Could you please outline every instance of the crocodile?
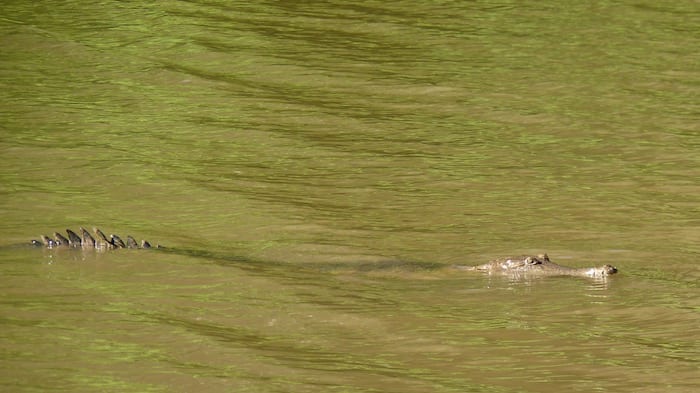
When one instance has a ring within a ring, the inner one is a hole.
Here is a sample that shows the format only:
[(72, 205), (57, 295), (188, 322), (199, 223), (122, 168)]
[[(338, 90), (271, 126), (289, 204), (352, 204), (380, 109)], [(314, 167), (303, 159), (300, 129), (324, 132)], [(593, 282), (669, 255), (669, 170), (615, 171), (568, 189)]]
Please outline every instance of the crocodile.
[(478, 271), (493, 274), (520, 275), (547, 276), (574, 276), (598, 278), (606, 277), (618, 272), (617, 268), (608, 264), (598, 267), (575, 268), (564, 266), (551, 262), (547, 254), (540, 254), (536, 256), (525, 255), (513, 257), (500, 258), (484, 264), (475, 266), (457, 265), (450, 266), (454, 269), (465, 271)]
[[(547, 254), (539, 254), (535, 256), (527, 255), (501, 258), (493, 260), (485, 264), (473, 266), (467, 265), (449, 265), (448, 269), (463, 271), (477, 271), (492, 274), (546, 276), (574, 276), (598, 278), (606, 277), (618, 272), (617, 268), (608, 264), (598, 267), (574, 268), (560, 265), (551, 261)], [(53, 238), (45, 235), (41, 235), (41, 240), (32, 240), (31, 244), (37, 247), (53, 248), (75, 248), (105, 250), (122, 248), (139, 249), (163, 248), (159, 245), (153, 246), (147, 241), (143, 240), (139, 243), (131, 236), (127, 236), (124, 242), (121, 237), (113, 234), (108, 237), (98, 228), (93, 227), (94, 237), (84, 228), (80, 226), (78, 234), (70, 229), (66, 229), (67, 237), (55, 231)], [(431, 268), (438, 267), (431, 264)]]
[(147, 241), (143, 239), (139, 244), (131, 235), (127, 236), (125, 241), (118, 235), (112, 234), (108, 238), (99, 228), (93, 227), (94, 237), (84, 228), (80, 226), (79, 231), (80, 235), (70, 229), (66, 230), (67, 237), (58, 232), (54, 232), (53, 238), (46, 235), (42, 235), (40, 240), (31, 240), (31, 244), (38, 247), (55, 248), (75, 248), (103, 250), (120, 248), (145, 249), (152, 248), (151, 244)]

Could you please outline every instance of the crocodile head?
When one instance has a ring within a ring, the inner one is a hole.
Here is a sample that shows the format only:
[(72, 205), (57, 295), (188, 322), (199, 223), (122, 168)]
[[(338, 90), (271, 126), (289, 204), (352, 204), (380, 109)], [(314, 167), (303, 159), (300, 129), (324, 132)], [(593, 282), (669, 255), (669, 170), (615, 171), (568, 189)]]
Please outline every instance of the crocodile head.
[(525, 256), (508, 258), (500, 261), (500, 265), (501, 269), (508, 271), (516, 271), (527, 270), (531, 268), (542, 268), (544, 264), (551, 262), (546, 254), (539, 254), (536, 256)]
[(574, 276), (605, 277), (617, 273), (617, 269), (611, 265), (605, 265), (600, 267), (582, 268), (573, 268), (559, 265), (551, 261), (547, 254), (540, 254), (536, 256), (530, 256), (526, 255), (522, 256), (505, 258), (493, 261), (488, 264), (476, 267), (476, 270), (498, 271), (506, 273), (522, 273), (548, 275), (569, 275)]

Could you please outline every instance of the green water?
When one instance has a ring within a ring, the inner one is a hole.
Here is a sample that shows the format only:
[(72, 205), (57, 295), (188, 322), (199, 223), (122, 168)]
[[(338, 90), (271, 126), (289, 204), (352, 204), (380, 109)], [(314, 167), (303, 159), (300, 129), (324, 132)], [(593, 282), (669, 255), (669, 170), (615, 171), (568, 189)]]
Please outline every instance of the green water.
[[(219, 392), (554, 392), (569, 391), (690, 392), (700, 390), (700, 315), (698, 255), (700, 251), (700, 6), (694, 1), (550, 2), (253, 2), (185, 1), (145, 2), (6, 2), (0, 8), (0, 391)], [(569, 266), (616, 265), (621, 273), (602, 283), (573, 278), (514, 281), (492, 277), (416, 269), (410, 264), (381, 269), (383, 260), (477, 264), (502, 255), (546, 252), (555, 261)], [(10, 247), (43, 234), (83, 225), (163, 244), (183, 252), (53, 252)]]

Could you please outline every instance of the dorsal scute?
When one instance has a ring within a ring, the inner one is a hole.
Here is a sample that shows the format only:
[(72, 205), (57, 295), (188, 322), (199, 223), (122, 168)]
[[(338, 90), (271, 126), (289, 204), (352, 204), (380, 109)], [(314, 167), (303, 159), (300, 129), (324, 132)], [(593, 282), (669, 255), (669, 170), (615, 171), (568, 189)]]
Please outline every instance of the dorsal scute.
[(112, 243), (115, 247), (122, 248), (126, 248), (126, 244), (124, 242), (118, 235), (112, 234), (110, 236)]
[(127, 235), (127, 240), (126, 244), (127, 248), (139, 248), (137, 241), (131, 236), (129, 235)]
[(66, 229), (68, 236), (69, 243), (71, 247), (81, 247), (82, 245), (82, 239), (74, 232), (70, 229)]
[(80, 231), (82, 235), (82, 244), (84, 248), (95, 248), (96, 244), (95, 240), (90, 234), (87, 230), (82, 227), (80, 227)]

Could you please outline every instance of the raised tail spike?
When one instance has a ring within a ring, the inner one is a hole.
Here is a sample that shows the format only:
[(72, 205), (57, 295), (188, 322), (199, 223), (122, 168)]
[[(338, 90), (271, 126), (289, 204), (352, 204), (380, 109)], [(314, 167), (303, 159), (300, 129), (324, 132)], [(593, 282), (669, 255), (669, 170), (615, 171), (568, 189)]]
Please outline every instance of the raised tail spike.
[(127, 248), (139, 248), (137, 241), (131, 236), (129, 235), (128, 234), (126, 244)]
[(118, 235), (112, 234), (110, 236), (112, 243), (113, 244), (117, 247), (120, 248), (126, 248), (126, 244), (124, 242)]
[(53, 248), (58, 246), (58, 245), (55, 240), (52, 239), (45, 235), (41, 235), (41, 238), (44, 246), (48, 248)]
[(55, 240), (58, 245), (64, 246), (66, 247), (70, 245), (69, 239), (68, 239), (60, 233), (58, 232), (54, 232), (54, 234)]
[(82, 244), (84, 248), (95, 248), (96, 244), (95, 240), (90, 234), (87, 230), (82, 227), (80, 227), (80, 231), (82, 235)]
[(70, 246), (75, 247), (81, 247), (82, 245), (82, 240), (76, 233), (69, 229), (65, 230), (67, 231)]
[(111, 240), (109, 240), (101, 230), (93, 226), (93, 230), (96, 235), (98, 239), (98, 243), (96, 245), (97, 248), (114, 248), (114, 245)]

